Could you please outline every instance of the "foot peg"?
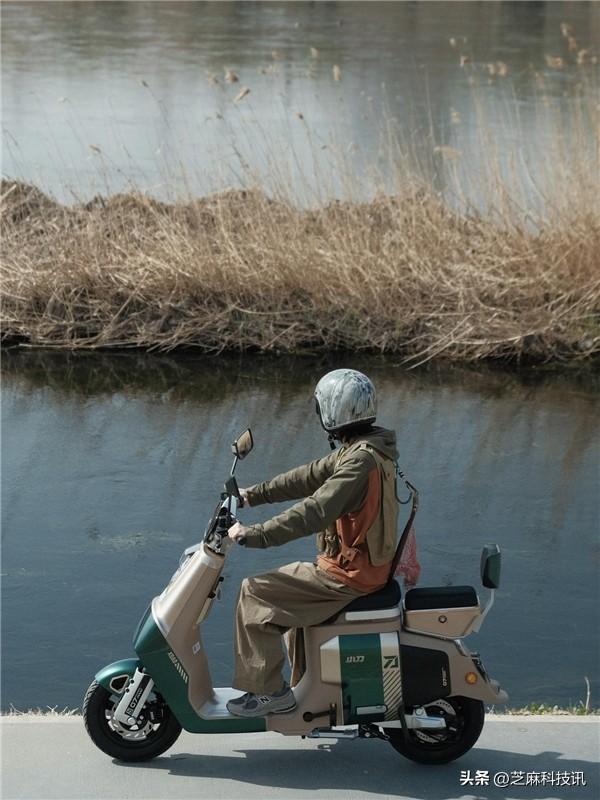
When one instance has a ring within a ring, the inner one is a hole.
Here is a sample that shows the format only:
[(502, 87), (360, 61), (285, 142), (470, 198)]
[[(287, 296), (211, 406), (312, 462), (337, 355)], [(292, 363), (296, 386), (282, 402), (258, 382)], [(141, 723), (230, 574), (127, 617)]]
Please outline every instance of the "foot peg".
[(357, 729), (343, 729), (337, 730), (316, 728), (311, 733), (306, 734), (306, 738), (320, 738), (343, 739), (356, 739), (359, 735)]

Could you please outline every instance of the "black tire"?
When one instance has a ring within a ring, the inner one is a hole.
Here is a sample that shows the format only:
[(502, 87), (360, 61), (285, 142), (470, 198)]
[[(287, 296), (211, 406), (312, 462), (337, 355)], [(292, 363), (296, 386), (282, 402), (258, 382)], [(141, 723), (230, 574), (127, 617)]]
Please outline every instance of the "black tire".
[(160, 755), (174, 744), (181, 732), (181, 726), (159, 695), (152, 693), (142, 709), (138, 724), (128, 729), (113, 722), (112, 715), (120, 697), (101, 686), (97, 681), (93, 681), (86, 693), (83, 705), (83, 715), (85, 727), (94, 744), (106, 754), (121, 761), (132, 762), (149, 760)]
[(385, 730), (391, 744), (395, 750), (410, 760), (424, 764), (444, 764), (459, 758), (472, 748), (478, 739), (484, 725), (485, 709), (481, 701), (463, 697), (451, 697), (431, 702), (424, 707), (428, 715), (435, 715), (445, 717), (447, 728), (443, 731), (410, 729), (406, 741), (403, 731), (397, 728)]

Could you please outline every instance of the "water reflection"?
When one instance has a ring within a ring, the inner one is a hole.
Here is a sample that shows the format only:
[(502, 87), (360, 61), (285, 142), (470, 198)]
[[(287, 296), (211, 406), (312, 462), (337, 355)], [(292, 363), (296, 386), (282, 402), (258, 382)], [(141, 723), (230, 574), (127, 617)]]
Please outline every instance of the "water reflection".
[[(173, 190), (201, 195), (251, 174), (270, 175), (274, 184), (295, 184), (299, 194), (308, 175), (313, 195), (345, 189), (336, 171), (340, 161), (329, 154), (333, 145), (358, 177), (352, 188), (357, 192), (367, 176), (364, 164), (386, 171), (383, 118), (394, 118), (425, 173), (446, 174), (443, 165), (431, 163), (430, 132), (438, 145), (464, 149), (473, 178), (489, 155), (479, 138), (478, 122), (465, 62), (490, 100), (487, 116), (504, 149), (517, 146), (534, 171), (542, 165), (540, 144), (548, 133), (549, 118), (539, 119), (534, 99), (536, 79), (548, 97), (572, 96), (582, 87), (582, 69), (566, 67), (576, 60), (559, 28), (562, 22), (571, 24), (578, 48), (594, 55), (600, 36), (600, 13), (595, 3), (325, 3), (105, 3), (69, 5), (61, 3), (2, 3), (4, 170), (11, 175), (42, 184), (64, 200), (127, 188), (130, 182), (161, 196)], [(242, 103), (233, 102), (242, 84), (251, 90)], [(225, 70), (233, 70), (241, 80), (232, 84), (225, 82)], [(547, 67), (546, 56), (565, 61), (561, 68)], [(332, 68), (339, 67), (343, 79), (335, 81)], [(499, 62), (509, 71), (490, 71)]]
[(600, 373), (588, 367), (558, 371), (552, 366), (514, 370), (495, 366), (472, 368), (436, 362), (414, 370), (407, 370), (401, 361), (385, 356), (340, 353), (315, 357), (278, 357), (225, 354), (218, 357), (196, 355), (191, 351), (168, 355), (140, 352), (104, 352), (29, 350), (5, 349), (3, 356), (3, 372), (10, 385), (14, 383), (24, 390), (51, 388), (54, 392), (87, 398), (105, 394), (157, 394), (167, 401), (194, 400), (200, 403), (235, 392), (253, 389), (265, 382), (281, 392), (311, 394), (315, 379), (322, 372), (352, 363), (357, 368), (374, 375), (378, 381), (401, 381), (413, 387), (460, 387), (487, 397), (501, 397), (507, 393), (522, 400), (534, 399), (537, 390), (543, 390), (546, 397), (555, 397), (558, 402), (570, 397), (594, 399), (600, 390)]

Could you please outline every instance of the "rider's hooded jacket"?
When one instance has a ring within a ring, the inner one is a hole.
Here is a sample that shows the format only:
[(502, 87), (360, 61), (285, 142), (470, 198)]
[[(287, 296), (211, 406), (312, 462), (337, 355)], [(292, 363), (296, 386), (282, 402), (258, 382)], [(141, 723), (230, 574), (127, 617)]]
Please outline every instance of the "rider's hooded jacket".
[(294, 539), (319, 532), (317, 539), (320, 551), (316, 564), (333, 578), (361, 592), (372, 592), (384, 586), (388, 581), (391, 562), (395, 553), (398, 510), (395, 483), (397, 453), (395, 432), (374, 426), (366, 433), (355, 438), (327, 456), (253, 486), (247, 490), (250, 505), (303, 499), (287, 510), (264, 523), (252, 526), (247, 534), (246, 543), (248, 547), (265, 547), (282, 545)]

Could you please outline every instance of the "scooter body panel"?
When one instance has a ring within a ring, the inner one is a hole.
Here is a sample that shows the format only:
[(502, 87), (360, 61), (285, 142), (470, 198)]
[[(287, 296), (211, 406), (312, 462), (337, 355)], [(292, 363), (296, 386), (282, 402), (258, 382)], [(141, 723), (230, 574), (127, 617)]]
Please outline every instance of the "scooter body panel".
[[(155, 612), (156, 598), (150, 612), (143, 621), (134, 640), (134, 646), (144, 668), (151, 676), (157, 689), (179, 722), (186, 731), (197, 733), (236, 733), (262, 731), (266, 729), (264, 719), (243, 719), (219, 713), (223, 704), (219, 697), (219, 690), (213, 692), (212, 685), (200, 687), (201, 693), (208, 698), (197, 712), (190, 700), (190, 683), (199, 680), (210, 680), (207, 665), (195, 673), (190, 671), (187, 664), (182, 663), (181, 653), (175, 653), (168, 639), (164, 635), (156, 621)], [(196, 629), (196, 643), (201, 651), (199, 632)]]
[[(471, 654), (462, 642), (423, 634), (412, 634), (401, 627), (401, 608), (390, 620), (381, 619), (349, 621), (343, 613), (334, 622), (304, 629), (306, 670), (294, 690), (298, 708), (288, 714), (267, 716), (267, 729), (288, 735), (306, 734), (316, 727), (368, 723), (382, 723), (398, 719), (398, 708), (420, 706), (453, 695), (469, 697), (493, 704), (506, 703), (507, 695), (485, 672), (477, 657)], [(476, 679), (474, 685), (467, 682), (466, 675)]]
[(344, 699), (344, 719), (347, 724), (374, 722), (381, 722), (387, 719), (397, 719), (398, 709), (402, 701), (402, 682), (400, 666), (400, 653), (398, 632), (388, 633), (346, 634), (339, 637), (342, 694)]
[[(383, 706), (395, 707), (401, 692), (401, 681), (399, 665), (399, 648), (400, 614), (394, 618), (379, 620), (374, 624), (363, 621), (347, 623), (342, 614), (336, 621), (303, 629), (306, 669), (298, 683), (293, 689), (297, 704), (296, 709), (285, 714), (271, 715), (266, 718), (267, 729), (287, 735), (307, 735), (317, 727), (373, 722), (389, 717)], [(388, 656), (388, 670), (393, 671), (393, 679), (384, 680), (383, 658)]]
[(423, 634), (411, 633), (403, 629), (400, 634), (401, 654), (403, 665), (404, 695), (405, 705), (423, 705), (436, 699), (454, 695), (467, 697), (479, 700), (485, 703), (502, 704), (508, 700), (508, 695), (489, 677), (476, 657), (465, 646), (460, 640), (449, 640)]

